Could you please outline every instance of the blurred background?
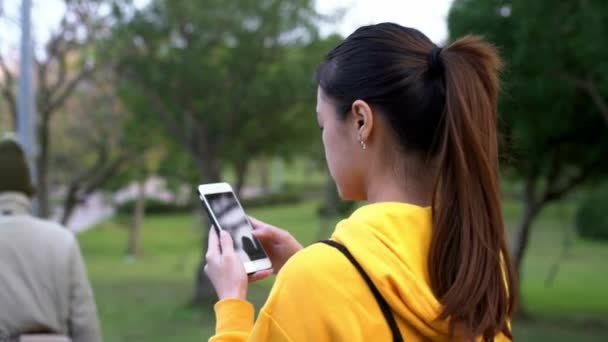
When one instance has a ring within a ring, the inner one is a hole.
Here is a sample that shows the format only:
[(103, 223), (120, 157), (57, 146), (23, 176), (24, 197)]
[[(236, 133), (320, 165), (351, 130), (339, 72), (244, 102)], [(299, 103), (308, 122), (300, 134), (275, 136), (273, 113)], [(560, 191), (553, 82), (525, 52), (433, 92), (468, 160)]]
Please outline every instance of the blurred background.
[[(360, 25), (389, 21), (419, 29), (440, 45), (467, 33), (481, 34), (498, 46), (506, 62), (501, 104), (503, 210), (522, 288), (520, 311), (513, 324), (517, 341), (608, 341), (608, 51), (608, 1), (440, 0), (419, 1), (393, 0), (0, 0), (0, 132), (17, 132), (32, 162), (37, 186), (36, 214), (62, 222), (78, 235), (96, 295), (105, 341), (202, 341), (212, 334), (214, 327), (212, 305), (216, 298), (200, 270), (208, 227), (193, 191), (195, 184), (228, 180), (239, 194), (249, 214), (289, 230), (305, 245), (329, 236), (336, 221), (350, 213), (358, 204), (340, 202), (326, 170), (315, 114), (315, 86), (312, 72), (325, 53)], [(251, 285), (249, 296), (258, 307), (264, 302), (273, 278)]]

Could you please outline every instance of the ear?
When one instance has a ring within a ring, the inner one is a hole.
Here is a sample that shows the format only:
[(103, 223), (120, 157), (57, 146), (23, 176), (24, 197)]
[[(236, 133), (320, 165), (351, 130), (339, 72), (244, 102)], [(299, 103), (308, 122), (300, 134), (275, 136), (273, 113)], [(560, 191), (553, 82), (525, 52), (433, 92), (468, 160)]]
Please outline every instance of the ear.
[(373, 128), (374, 122), (374, 114), (371, 108), (368, 103), (362, 100), (355, 100), (352, 105), (351, 110), (354, 116), (354, 123), (357, 135), (362, 141), (367, 141), (371, 134)]

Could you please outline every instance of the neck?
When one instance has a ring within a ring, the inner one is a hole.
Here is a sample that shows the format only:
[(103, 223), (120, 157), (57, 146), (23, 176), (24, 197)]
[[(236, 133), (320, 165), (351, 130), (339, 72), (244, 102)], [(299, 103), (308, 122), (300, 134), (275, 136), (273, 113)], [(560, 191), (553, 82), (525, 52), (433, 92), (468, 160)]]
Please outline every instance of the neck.
[(397, 168), (385, 167), (379, 167), (370, 173), (373, 177), (368, 177), (367, 188), (367, 201), (371, 203), (384, 202), (399, 202), (411, 204), (423, 207), (427, 207), (431, 206), (432, 202), (434, 183), (432, 172), (424, 168), (416, 167), (401, 167)]

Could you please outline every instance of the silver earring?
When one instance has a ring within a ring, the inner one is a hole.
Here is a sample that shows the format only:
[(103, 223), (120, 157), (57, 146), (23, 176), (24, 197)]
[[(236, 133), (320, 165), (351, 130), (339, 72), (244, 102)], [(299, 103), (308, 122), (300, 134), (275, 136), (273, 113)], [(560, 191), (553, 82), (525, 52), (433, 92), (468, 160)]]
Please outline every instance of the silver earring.
[(363, 150), (367, 149), (366, 148), (366, 145), (364, 141), (362, 140), (360, 140), (360, 143)]

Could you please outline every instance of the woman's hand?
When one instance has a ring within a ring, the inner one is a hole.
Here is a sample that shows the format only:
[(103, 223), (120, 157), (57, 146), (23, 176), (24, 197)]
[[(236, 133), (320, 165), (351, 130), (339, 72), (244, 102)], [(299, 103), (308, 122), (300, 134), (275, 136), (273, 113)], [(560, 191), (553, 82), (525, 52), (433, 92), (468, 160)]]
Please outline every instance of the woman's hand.
[(214, 288), (220, 300), (228, 298), (246, 299), (248, 283), (248, 278), (243, 264), (238, 254), (235, 253), (232, 240), (230, 234), (220, 229), (220, 235), (218, 240), (218, 235), (213, 226), (209, 233), (209, 237), (208, 250), (206, 256), (206, 264), (204, 269)]
[[(302, 249), (302, 245), (288, 232), (284, 230), (265, 223), (254, 218), (250, 217), (250, 220), (253, 226), (253, 234), (262, 244), (272, 263), (275, 275), (277, 274), (289, 258)], [(262, 279), (261, 275), (259, 276), (254, 276), (255, 280)]]

